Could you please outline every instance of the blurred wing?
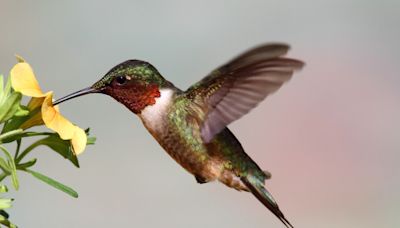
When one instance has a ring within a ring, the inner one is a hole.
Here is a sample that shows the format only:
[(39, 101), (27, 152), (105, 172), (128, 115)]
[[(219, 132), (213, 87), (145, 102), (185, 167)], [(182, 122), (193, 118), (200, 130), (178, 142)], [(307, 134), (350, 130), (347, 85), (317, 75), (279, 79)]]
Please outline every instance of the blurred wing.
[(280, 44), (268, 44), (250, 50), (215, 70), (209, 75), (189, 88), (185, 93), (188, 98), (201, 106), (205, 115), (203, 124), (201, 127), (201, 133), (203, 140), (208, 143), (217, 134), (229, 124), (247, 113), (267, 96), (280, 88), (284, 83), (290, 79), (294, 71), (300, 69), (304, 64), (300, 61), (282, 57), (289, 49), (288, 45)]

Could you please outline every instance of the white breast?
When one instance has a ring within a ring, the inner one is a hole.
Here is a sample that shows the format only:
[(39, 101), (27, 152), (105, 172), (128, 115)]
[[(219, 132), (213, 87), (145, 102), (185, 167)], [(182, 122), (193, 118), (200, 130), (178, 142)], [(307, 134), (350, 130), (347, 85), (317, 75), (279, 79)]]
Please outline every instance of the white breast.
[(171, 89), (161, 89), (160, 92), (160, 97), (156, 98), (156, 101), (154, 105), (150, 105), (144, 108), (139, 116), (141, 116), (140, 117), (147, 128), (150, 128), (155, 131), (162, 131), (164, 127), (164, 123), (168, 108), (169, 108), (172, 103), (172, 99), (175, 92)]

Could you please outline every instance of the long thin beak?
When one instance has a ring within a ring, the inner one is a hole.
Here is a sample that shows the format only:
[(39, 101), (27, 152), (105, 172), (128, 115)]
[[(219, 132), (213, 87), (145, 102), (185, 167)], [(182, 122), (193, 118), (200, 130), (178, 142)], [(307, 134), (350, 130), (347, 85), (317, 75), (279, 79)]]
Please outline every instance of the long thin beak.
[(54, 106), (59, 104), (63, 102), (71, 99), (77, 97), (87, 94), (99, 92), (99, 90), (91, 87), (89, 87), (84, 89), (83, 89), (76, 92), (72, 93), (57, 100), (53, 103)]

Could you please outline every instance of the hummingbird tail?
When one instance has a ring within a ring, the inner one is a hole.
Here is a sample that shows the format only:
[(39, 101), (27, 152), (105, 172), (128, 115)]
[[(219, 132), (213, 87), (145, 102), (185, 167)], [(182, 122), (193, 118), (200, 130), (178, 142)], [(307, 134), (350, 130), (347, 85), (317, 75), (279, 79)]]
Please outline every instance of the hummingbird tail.
[(276, 202), (270, 193), (265, 188), (263, 183), (262, 183), (256, 178), (254, 176), (249, 175), (241, 178), (242, 181), (257, 199), (265, 206), (280, 220), (284, 223), (287, 228), (293, 228), (293, 227), (280, 210)]

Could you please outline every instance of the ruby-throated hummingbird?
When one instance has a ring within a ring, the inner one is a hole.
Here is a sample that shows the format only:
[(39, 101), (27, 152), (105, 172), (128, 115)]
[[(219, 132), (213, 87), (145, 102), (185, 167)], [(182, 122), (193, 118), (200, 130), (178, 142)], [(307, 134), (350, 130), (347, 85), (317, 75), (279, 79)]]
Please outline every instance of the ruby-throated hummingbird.
[(277, 90), (290, 79), (294, 71), (302, 68), (303, 62), (293, 59), (283, 57), (290, 48), (284, 44), (266, 44), (249, 50), (213, 71), (207, 76), (183, 92), (168, 81), (149, 63), (138, 60), (128, 60), (114, 67), (102, 78), (91, 86), (55, 101), (55, 105), (72, 98), (91, 93), (100, 93), (109, 95), (139, 116), (146, 128), (173, 159), (194, 176), (198, 183), (205, 183), (217, 180), (230, 187), (240, 191), (249, 191), (288, 227), (293, 227), (280, 210), (275, 200), (265, 187), (265, 180), (270, 178), (270, 173), (261, 169), (245, 152), (239, 141), (226, 126), (246, 114), (267, 96)]

